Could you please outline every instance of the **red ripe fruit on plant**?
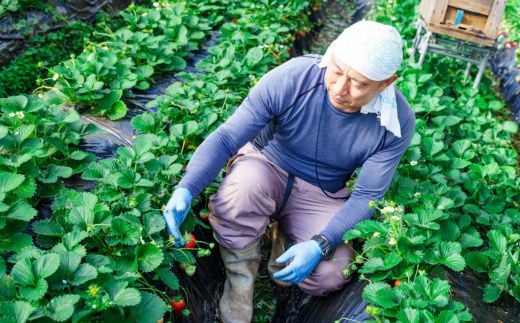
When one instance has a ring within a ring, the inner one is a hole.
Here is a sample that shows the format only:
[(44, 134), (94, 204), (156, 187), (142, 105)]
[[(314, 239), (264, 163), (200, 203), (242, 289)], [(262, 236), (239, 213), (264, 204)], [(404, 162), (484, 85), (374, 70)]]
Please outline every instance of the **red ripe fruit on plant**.
[(186, 243), (184, 247), (184, 248), (188, 249), (192, 249), (196, 248), (196, 236), (191, 233), (187, 233), (185, 237)]
[(179, 314), (185, 309), (186, 305), (186, 303), (184, 299), (172, 299), (170, 302), (171, 307), (173, 311), (175, 314)]
[(395, 279), (394, 286), (395, 287), (396, 287), (400, 285), (401, 283), (402, 285), (402, 281), (398, 279), (396, 281)]

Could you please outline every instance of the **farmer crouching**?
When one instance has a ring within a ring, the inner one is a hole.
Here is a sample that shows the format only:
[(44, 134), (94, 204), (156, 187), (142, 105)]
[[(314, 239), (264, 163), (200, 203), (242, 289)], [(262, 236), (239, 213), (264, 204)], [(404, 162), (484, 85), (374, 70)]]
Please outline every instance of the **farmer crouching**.
[[(215, 178), (227, 160), (227, 172), (216, 194), (209, 199), (210, 222), (219, 245), (227, 276), (219, 306), (220, 318), (225, 322), (250, 322), (253, 314), (253, 286), (260, 262), (260, 240), (270, 222), (275, 221), (273, 251), (268, 268), (275, 281), (281, 284), (295, 284), (309, 295), (322, 296), (342, 288), (348, 280), (341, 272), (351, 261), (353, 252), (350, 244), (343, 244), (342, 235), (357, 223), (372, 216), (368, 201), (381, 199), (388, 188), (400, 159), (412, 138), (415, 122), (414, 114), (403, 96), (393, 85), (402, 59), (402, 44), (400, 35), (393, 27), (370, 21), (361, 21), (347, 28), (329, 47), (324, 56), (310, 55), (294, 58), (268, 72), (253, 88), (234, 114), (202, 143), (195, 152), (182, 179), (177, 186), (164, 212), (168, 229), (179, 247), (184, 244), (179, 228), (186, 216), (193, 198), (199, 195)], [(345, 184), (359, 166), (360, 168), (352, 195)]]

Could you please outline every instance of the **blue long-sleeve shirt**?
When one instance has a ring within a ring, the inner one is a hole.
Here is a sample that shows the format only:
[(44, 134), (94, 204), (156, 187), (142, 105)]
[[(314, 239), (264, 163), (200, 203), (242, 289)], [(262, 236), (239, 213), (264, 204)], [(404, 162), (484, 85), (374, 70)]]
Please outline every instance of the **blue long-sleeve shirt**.
[(292, 59), (267, 73), (253, 88), (247, 97), (231, 117), (214, 132), (199, 146), (189, 163), (185, 174), (178, 186), (189, 189), (195, 197), (215, 178), (226, 161), (246, 143), (254, 138), (254, 142), (268, 159), (286, 171), (329, 192), (335, 192), (344, 187), (346, 182), (357, 168), (361, 167), (353, 193), (321, 233), (335, 246), (341, 243), (343, 234), (359, 222), (370, 217), (373, 210), (369, 208), (369, 201), (381, 199), (387, 191), (400, 159), (410, 142), (414, 132), (415, 117), (404, 96), (396, 89), (397, 106), (402, 138), (397, 137), (381, 126), (376, 114), (372, 113), (364, 114), (357, 112), (352, 113), (340, 111), (332, 105), (328, 97), (324, 83), (325, 68), (319, 68), (317, 56), (305, 56)]

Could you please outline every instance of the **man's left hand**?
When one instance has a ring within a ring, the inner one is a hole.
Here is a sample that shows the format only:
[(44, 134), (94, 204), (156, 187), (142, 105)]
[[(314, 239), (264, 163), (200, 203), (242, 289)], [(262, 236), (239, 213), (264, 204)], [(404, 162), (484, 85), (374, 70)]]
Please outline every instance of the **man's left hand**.
[(322, 258), (322, 250), (316, 241), (312, 240), (300, 243), (293, 246), (276, 259), (277, 263), (282, 264), (290, 261), (290, 263), (283, 269), (274, 274), (273, 278), (284, 282), (296, 284), (302, 282), (315, 268)]

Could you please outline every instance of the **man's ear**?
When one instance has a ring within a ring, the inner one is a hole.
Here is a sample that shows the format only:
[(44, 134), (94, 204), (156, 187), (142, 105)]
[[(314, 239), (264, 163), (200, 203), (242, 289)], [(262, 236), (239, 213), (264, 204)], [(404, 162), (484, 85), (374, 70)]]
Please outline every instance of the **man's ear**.
[(389, 86), (398, 78), (397, 74), (393, 74), (391, 77), (381, 82), (381, 84), (379, 86), (379, 92), (381, 92), (387, 88)]

